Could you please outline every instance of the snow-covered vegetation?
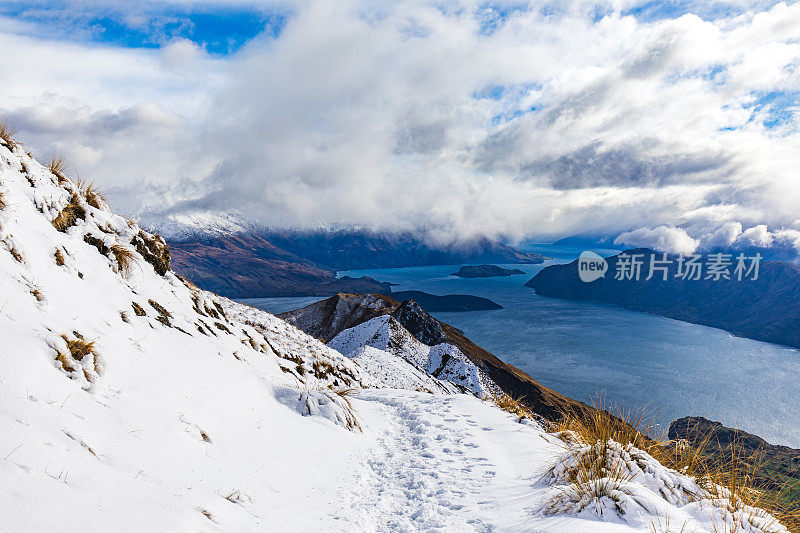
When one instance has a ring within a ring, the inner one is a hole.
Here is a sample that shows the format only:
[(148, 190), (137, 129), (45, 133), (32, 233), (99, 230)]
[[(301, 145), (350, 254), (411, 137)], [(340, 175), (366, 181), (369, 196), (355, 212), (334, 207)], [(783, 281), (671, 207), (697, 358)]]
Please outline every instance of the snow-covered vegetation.
[[(426, 346), (385, 316), (339, 334), (329, 346), (273, 316), (200, 290), (169, 271), (169, 251), (162, 240), (112, 212), (97, 190), (66, 178), (63, 165), (42, 166), (7, 139), (0, 144), (0, 474), (0, 523), (3, 531), (310, 531), (444, 530), (449, 531), (650, 531), (667, 520), (685, 531), (712, 531), (727, 523), (747, 531), (767, 531), (766, 522), (739, 520), (689, 477), (669, 469), (634, 447), (603, 443), (604, 463), (621, 469), (576, 468), (597, 452), (593, 444), (547, 432), (538, 422), (497, 409), (499, 389), (453, 346)], [(595, 494), (573, 492), (585, 471), (591, 473), (589, 484), (613, 476), (612, 489)]]

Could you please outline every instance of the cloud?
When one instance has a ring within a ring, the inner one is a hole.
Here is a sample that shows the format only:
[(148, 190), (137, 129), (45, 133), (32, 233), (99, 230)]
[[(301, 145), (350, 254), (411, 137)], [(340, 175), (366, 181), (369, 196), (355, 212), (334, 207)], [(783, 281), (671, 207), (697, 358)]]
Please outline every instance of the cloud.
[(691, 237), (681, 228), (661, 226), (652, 229), (642, 228), (621, 234), (614, 241), (614, 245), (622, 245), (634, 247), (644, 247), (663, 252), (688, 255), (694, 253), (700, 244), (697, 240)]
[[(800, 48), (800, 6), (769, 2), (663, 3), (658, 11), (647, 1), (492, 3), (464, 1), (445, 8), (438, 1), (412, 0), (396, 3), (312, 0), (289, 5), (255, 2), (235, 3), (235, 8), (288, 13), (277, 34), (272, 27), (223, 58), (186, 39), (168, 39), (155, 50), (82, 41), (45, 39), (26, 21), (8, 17), (0, 22), (0, 46), (6, 53), (0, 68), (0, 111), (15, 124), (22, 138), (43, 152), (58, 148), (83, 172), (111, 191), (115, 205), (133, 215), (142, 209), (159, 214), (234, 210), (271, 225), (357, 224), (383, 228), (422, 229), (442, 239), (485, 235), (512, 238), (556, 238), (589, 231), (680, 248), (793, 242), (799, 193), (794, 174), (800, 163), (798, 123)], [(144, 12), (113, 3), (118, 19), (140, 26), (159, 6), (148, 1)]]

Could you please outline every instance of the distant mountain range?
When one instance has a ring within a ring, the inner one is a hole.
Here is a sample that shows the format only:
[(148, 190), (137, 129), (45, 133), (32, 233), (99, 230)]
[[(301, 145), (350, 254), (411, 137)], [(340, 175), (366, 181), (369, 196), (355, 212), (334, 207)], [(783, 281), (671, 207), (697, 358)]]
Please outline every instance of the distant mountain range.
[(531, 264), (543, 262), (546, 258), (540, 254), (520, 251), (496, 241), (481, 238), (455, 246), (438, 246), (426, 243), (423, 239), (409, 233), (391, 234), (356, 229), (278, 230), (262, 228), (233, 219), (220, 221), (212, 220), (207, 231), (203, 231), (199, 221), (181, 231), (174, 225), (161, 227), (172, 252), (172, 266), (176, 272), (190, 279), (200, 287), (233, 298), (284, 296), (326, 296), (341, 292), (390, 292), (390, 285), (368, 277), (352, 278), (336, 278), (336, 271), (349, 270), (485, 262)]
[(677, 256), (668, 255), (667, 279), (663, 280), (663, 273), (659, 271), (650, 280), (646, 280), (649, 265), (655, 255), (660, 261), (663, 257), (649, 249), (626, 250), (626, 254), (642, 254), (643, 264), (640, 280), (616, 280), (615, 276), (620, 254), (608, 258), (608, 270), (605, 276), (589, 283), (582, 282), (578, 273), (578, 261), (546, 267), (525, 284), (544, 296), (613, 303), (626, 308), (726, 330), (738, 336), (800, 348), (800, 264), (772, 261), (761, 262), (757, 281), (746, 277), (741, 282), (732, 274), (735, 264), (731, 266), (731, 279), (705, 279), (709, 266), (708, 255), (704, 256), (702, 280), (685, 280), (675, 276), (678, 271)]

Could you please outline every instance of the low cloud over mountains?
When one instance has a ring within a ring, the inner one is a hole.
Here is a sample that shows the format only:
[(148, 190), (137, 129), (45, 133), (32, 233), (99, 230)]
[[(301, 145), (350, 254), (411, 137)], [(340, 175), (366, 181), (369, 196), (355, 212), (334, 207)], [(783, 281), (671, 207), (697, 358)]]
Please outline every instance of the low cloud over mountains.
[[(616, 0), (604, 2), (459, 3), (412, 1), (383, 5), (369, 2), (237, 3), (206, 5), (145, 2), (132, 8), (122, 3), (85, 4), (78, 17), (72, 4), (62, 1), (55, 16), (51, 3), (21, 2), (0, 10), (0, 43), (7, 59), (0, 84), (1, 111), (30, 145), (65, 153), (76, 169), (108, 191), (118, 208), (133, 215), (142, 209), (167, 214), (235, 209), (267, 225), (353, 224), (384, 229), (427, 229), (442, 240), (465, 237), (556, 238), (586, 231), (617, 235), (626, 244), (666, 243), (672, 250), (758, 243), (795, 249), (798, 238), (796, 169), (800, 167), (797, 103), (800, 98), (800, 6), (769, 2), (661, 3)], [(259, 30), (224, 50), (192, 27), (201, 8), (211, 17), (244, 11), (260, 21)], [(143, 28), (149, 19), (165, 20), (165, 13), (190, 30), (151, 36), (142, 44), (116, 39), (103, 19)], [(67, 25), (76, 31), (44, 34), (42, 28)]]

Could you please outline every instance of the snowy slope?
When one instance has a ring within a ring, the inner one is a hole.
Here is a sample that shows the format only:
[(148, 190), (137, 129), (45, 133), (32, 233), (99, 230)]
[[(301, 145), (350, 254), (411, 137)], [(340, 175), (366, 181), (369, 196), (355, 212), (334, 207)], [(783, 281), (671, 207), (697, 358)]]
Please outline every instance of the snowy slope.
[(630, 508), (624, 515), (609, 510), (606, 501), (590, 508), (568, 500), (555, 513), (547, 505), (566, 490), (559, 467), (568, 446), (532, 422), (525, 424), (472, 394), (434, 394), (394, 389), (419, 382), (439, 383), (427, 372), (446, 355), (458, 359), (448, 348), (424, 350), (410, 342), (379, 344), (349, 358), (273, 316), (199, 290), (167, 270), (168, 255), (160, 240), (111, 212), (102, 200), (23, 154), (0, 143), (0, 429), (0, 530), (6, 532), (55, 531), (419, 531), (651, 531), (646, 505), (695, 531), (711, 531), (713, 505), (663, 497), (668, 487), (690, 486), (691, 481), (652, 462), (635, 462), (636, 450), (619, 450), (619, 459), (642, 465), (625, 488)]
[[(389, 315), (381, 315), (352, 328), (344, 330), (331, 340), (328, 345), (359, 362), (362, 366), (371, 367), (379, 361), (383, 364), (393, 356), (424, 375), (433, 377), (445, 384), (445, 389), (451, 392), (468, 391), (481, 398), (489, 398), (500, 389), (473, 363), (456, 347), (447, 343), (441, 343), (431, 347), (420, 342), (393, 317)], [(402, 366), (399, 370), (404, 374), (409, 374)], [(420, 384), (421, 390), (431, 390)], [(365, 346), (373, 349), (364, 350)]]

